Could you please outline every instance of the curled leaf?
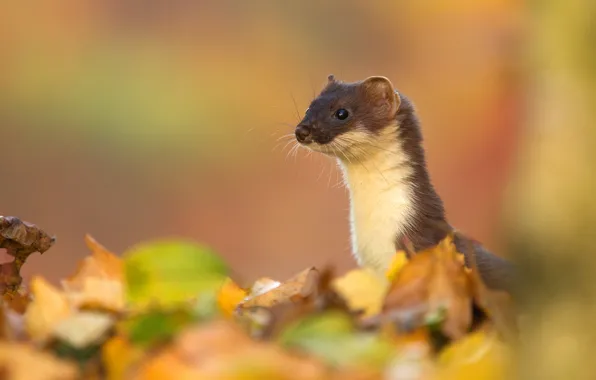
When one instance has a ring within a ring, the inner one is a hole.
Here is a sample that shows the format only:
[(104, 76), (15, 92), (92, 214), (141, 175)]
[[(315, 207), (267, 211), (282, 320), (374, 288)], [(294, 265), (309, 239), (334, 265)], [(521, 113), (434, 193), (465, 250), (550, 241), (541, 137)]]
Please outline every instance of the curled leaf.
[(13, 256), (15, 261), (8, 263), (4, 263), (1, 268), (0, 275), (0, 291), (3, 293), (17, 291), (22, 281), (20, 274), (20, 269), (30, 255), (35, 252), (43, 253), (49, 249), (55, 242), (55, 237), (52, 237), (35, 225), (22, 221), (16, 217), (6, 216), (0, 216), (0, 248), (5, 248), (8, 255)]
[(293, 302), (304, 299), (310, 295), (316, 288), (318, 276), (318, 271), (313, 266), (297, 274), (285, 282), (280, 284), (271, 280), (265, 281), (269, 285), (257, 287), (253, 286), (253, 289), (246, 299), (241, 305), (242, 308), (248, 308), (258, 306), (267, 307), (271, 307), (278, 304), (288, 302)]

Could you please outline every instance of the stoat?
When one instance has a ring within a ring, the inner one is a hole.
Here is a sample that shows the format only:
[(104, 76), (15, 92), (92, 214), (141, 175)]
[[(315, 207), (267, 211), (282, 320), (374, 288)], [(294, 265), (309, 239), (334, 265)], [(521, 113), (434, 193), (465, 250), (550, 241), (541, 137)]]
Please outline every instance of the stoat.
[[(352, 250), (359, 264), (381, 273), (385, 271), (396, 251), (410, 247), (418, 251), (435, 245), (454, 229), (447, 221), (442, 201), (431, 182), (425, 159), (420, 124), (413, 106), (407, 97), (395, 90), (388, 78), (376, 76), (352, 83), (343, 83), (330, 74), (326, 87), (312, 102), (295, 130), (295, 136), (298, 142), (309, 149), (336, 158), (343, 172), (345, 184), (349, 190)], [(479, 243), (456, 232), (455, 243), (459, 251), (465, 254), (467, 264), (474, 262), (487, 286), (494, 289), (511, 291), (515, 268), (510, 262), (489, 252)]]

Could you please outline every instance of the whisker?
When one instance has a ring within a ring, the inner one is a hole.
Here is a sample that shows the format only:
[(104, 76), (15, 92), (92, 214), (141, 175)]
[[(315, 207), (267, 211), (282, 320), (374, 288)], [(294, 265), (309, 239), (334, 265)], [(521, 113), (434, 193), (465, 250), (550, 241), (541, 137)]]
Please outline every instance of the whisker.
[(286, 156), (286, 160), (294, 154), (300, 146), (298, 143), (295, 143), (293, 147), (289, 150), (287, 155)]
[(290, 133), (283, 135), (277, 139), (275, 140), (278, 141), (279, 141), (285, 138), (293, 138), (295, 136), (294, 133)]
[[(281, 151), (282, 151), (286, 148), (288, 144), (292, 142), (294, 140), (290, 137), (292, 136), (287, 136), (288, 141), (286, 141), (286, 143), (284, 147)], [(276, 143), (272, 149), (272, 151), (275, 151), (280, 145), (284, 143), (284, 141), (280, 141)], [(278, 140), (280, 140), (279, 138)]]
[(300, 120), (300, 116), (297, 105), (295, 98), (291, 92), (290, 93), (291, 97), (294, 105), (297, 119), (298, 123)]
[[(294, 141), (296, 140), (289, 140), (284, 146), (281, 150), (283, 152), (289, 145), (293, 143), (296, 144), (298, 144)], [(289, 151), (288, 152), (289, 154)], [(286, 157), (287, 159), (287, 156)]]
[(286, 122), (273, 122), (273, 125), (278, 126), (282, 126), (287, 127), (293, 129), (295, 128), (295, 124), (290, 123)]

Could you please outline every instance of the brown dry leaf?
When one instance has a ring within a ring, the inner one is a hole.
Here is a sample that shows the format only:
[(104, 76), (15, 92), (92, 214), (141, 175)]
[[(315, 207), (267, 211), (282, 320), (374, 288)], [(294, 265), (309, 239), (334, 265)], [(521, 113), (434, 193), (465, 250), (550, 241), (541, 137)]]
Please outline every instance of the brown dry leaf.
[[(258, 282), (259, 286), (253, 286), (251, 293), (240, 306), (244, 308), (248, 308), (256, 306), (269, 307), (282, 303), (289, 302), (294, 302), (308, 297), (316, 289), (317, 281), (319, 274), (316, 268), (310, 267), (291, 278), (285, 282), (280, 284), (272, 280), (262, 281)], [(263, 290), (261, 287), (263, 283), (267, 284)]]
[(0, 248), (5, 248), (8, 255), (15, 257), (14, 262), (2, 264), (0, 275), (0, 291), (3, 293), (17, 291), (21, 285), (22, 279), (20, 275), (20, 270), (30, 254), (37, 252), (42, 254), (50, 248), (55, 243), (55, 237), (52, 237), (35, 225), (22, 221), (15, 217), (5, 216), (0, 216)]
[(123, 278), (123, 264), (120, 258), (95, 241), (89, 234), (85, 239), (88, 246), (91, 250), (92, 254), (81, 261), (74, 275), (62, 281), (63, 287), (68, 296), (70, 302), (77, 307), (86, 308), (98, 308), (113, 311), (120, 311), (124, 308), (125, 302)]
[(76, 367), (70, 363), (62, 361), (51, 355), (35, 350), (31, 347), (23, 344), (11, 343), (4, 343), (0, 342), (0, 369), (4, 370), (3, 374), (7, 375), (6, 379), (15, 380), (65, 380), (76, 379), (78, 375)]
[(387, 313), (399, 311), (420, 310), (426, 315), (440, 313), (443, 309), (445, 313), (445, 320), (442, 324), (442, 330), (445, 335), (454, 339), (462, 337), (469, 329), (472, 318), (472, 285), (464, 266), (458, 258), (458, 254), (450, 236), (448, 236), (436, 246), (415, 255), (404, 267), (396, 278), (389, 291), (384, 303), (383, 312)]
[(368, 317), (379, 313), (381, 309), (388, 285), (387, 281), (380, 277), (375, 273), (370, 270), (364, 269), (357, 269), (349, 272), (343, 276), (335, 279), (332, 284), (332, 288), (346, 301), (350, 310), (355, 311), (364, 310), (363, 317)]
[(30, 302), (29, 294), (21, 290), (16, 292), (4, 294), (1, 302), (0, 313), (0, 339), (17, 340), (25, 337), (26, 335), (25, 331), (24, 316), (26, 309)]
[(222, 313), (227, 317), (232, 316), (234, 311), (238, 305), (242, 302), (247, 295), (247, 291), (241, 288), (231, 279), (227, 278), (217, 294), (217, 300), (218, 306)]
[(192, 328), (182, 333), (172, 346), (165, 349), (155, 357), (148, 360), (140, 366), (137, 376), (132, 378), (139, 380), (153, 380), (168, 378), (174, 378), (183, 380), (203, 378), (216, 380), (221, 379), (288, 379), (323, 379), (326, 370), (319, 362), (313, 359), (296, 357), (284, 352), (278, 347), (270, 343), (259, 342), (252, 340), (235, 324), (223, 321), (215, 321), (207, 325), (203, 325)]
[(102, 362), (106, 371), (106, 380), (124, 380), (129, 378), (128, 374), (134, 364), (140, 361), (145, 354), (143, 350), (133, 345), (125, 338), (121, 336), (114, 336), (102, 345)]
[(72, 311), (65, 294), (50, 284), (41, 277), (35, 276), (31, 281), (30, 287), (33, 298), (25, 314), (25, 323), (27, 332), (32, 339), (42, 341), (46, 340), (51, 334), (58, 323), (71, 315)]

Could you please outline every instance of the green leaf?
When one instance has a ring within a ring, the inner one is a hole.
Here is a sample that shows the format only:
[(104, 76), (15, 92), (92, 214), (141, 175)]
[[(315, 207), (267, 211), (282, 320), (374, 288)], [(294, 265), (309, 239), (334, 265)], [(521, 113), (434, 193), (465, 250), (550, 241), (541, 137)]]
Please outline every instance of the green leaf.
[(356, 332), (350, 316), (341, 312), (333, 311), (307, 317), (290, 326), (280, 334), (279, 341), (283, 346), (300, 350), (317, 356), (323, 359), (329, 364), (336, 367), (356, 366), (360, 365), (370, 367), (381, 368), (391, 359), (395, 351), (393, 345), (374, 334), (360, 333)]
[(127, 290), (127, 299), (129, 303), (135, 306), (159, 305), (164, 306), (173, 306), (197, 296), (201, 293), (211, 291), (216, 291), (223, 282), (227, 276), (228, 268), (224, 261), (209, 248), (186, 241), (171, 241), (167, 240), (151, 242), (134, 247), (123, 255)]
[(131, 342), (138, 345), (147, 346), (166, 341), (191, 323), (195, 321), (194, 315), (188, 309), (179, 309), (166, 311), (156, 309), (130, 318), (122, 322), (121, 326)]

